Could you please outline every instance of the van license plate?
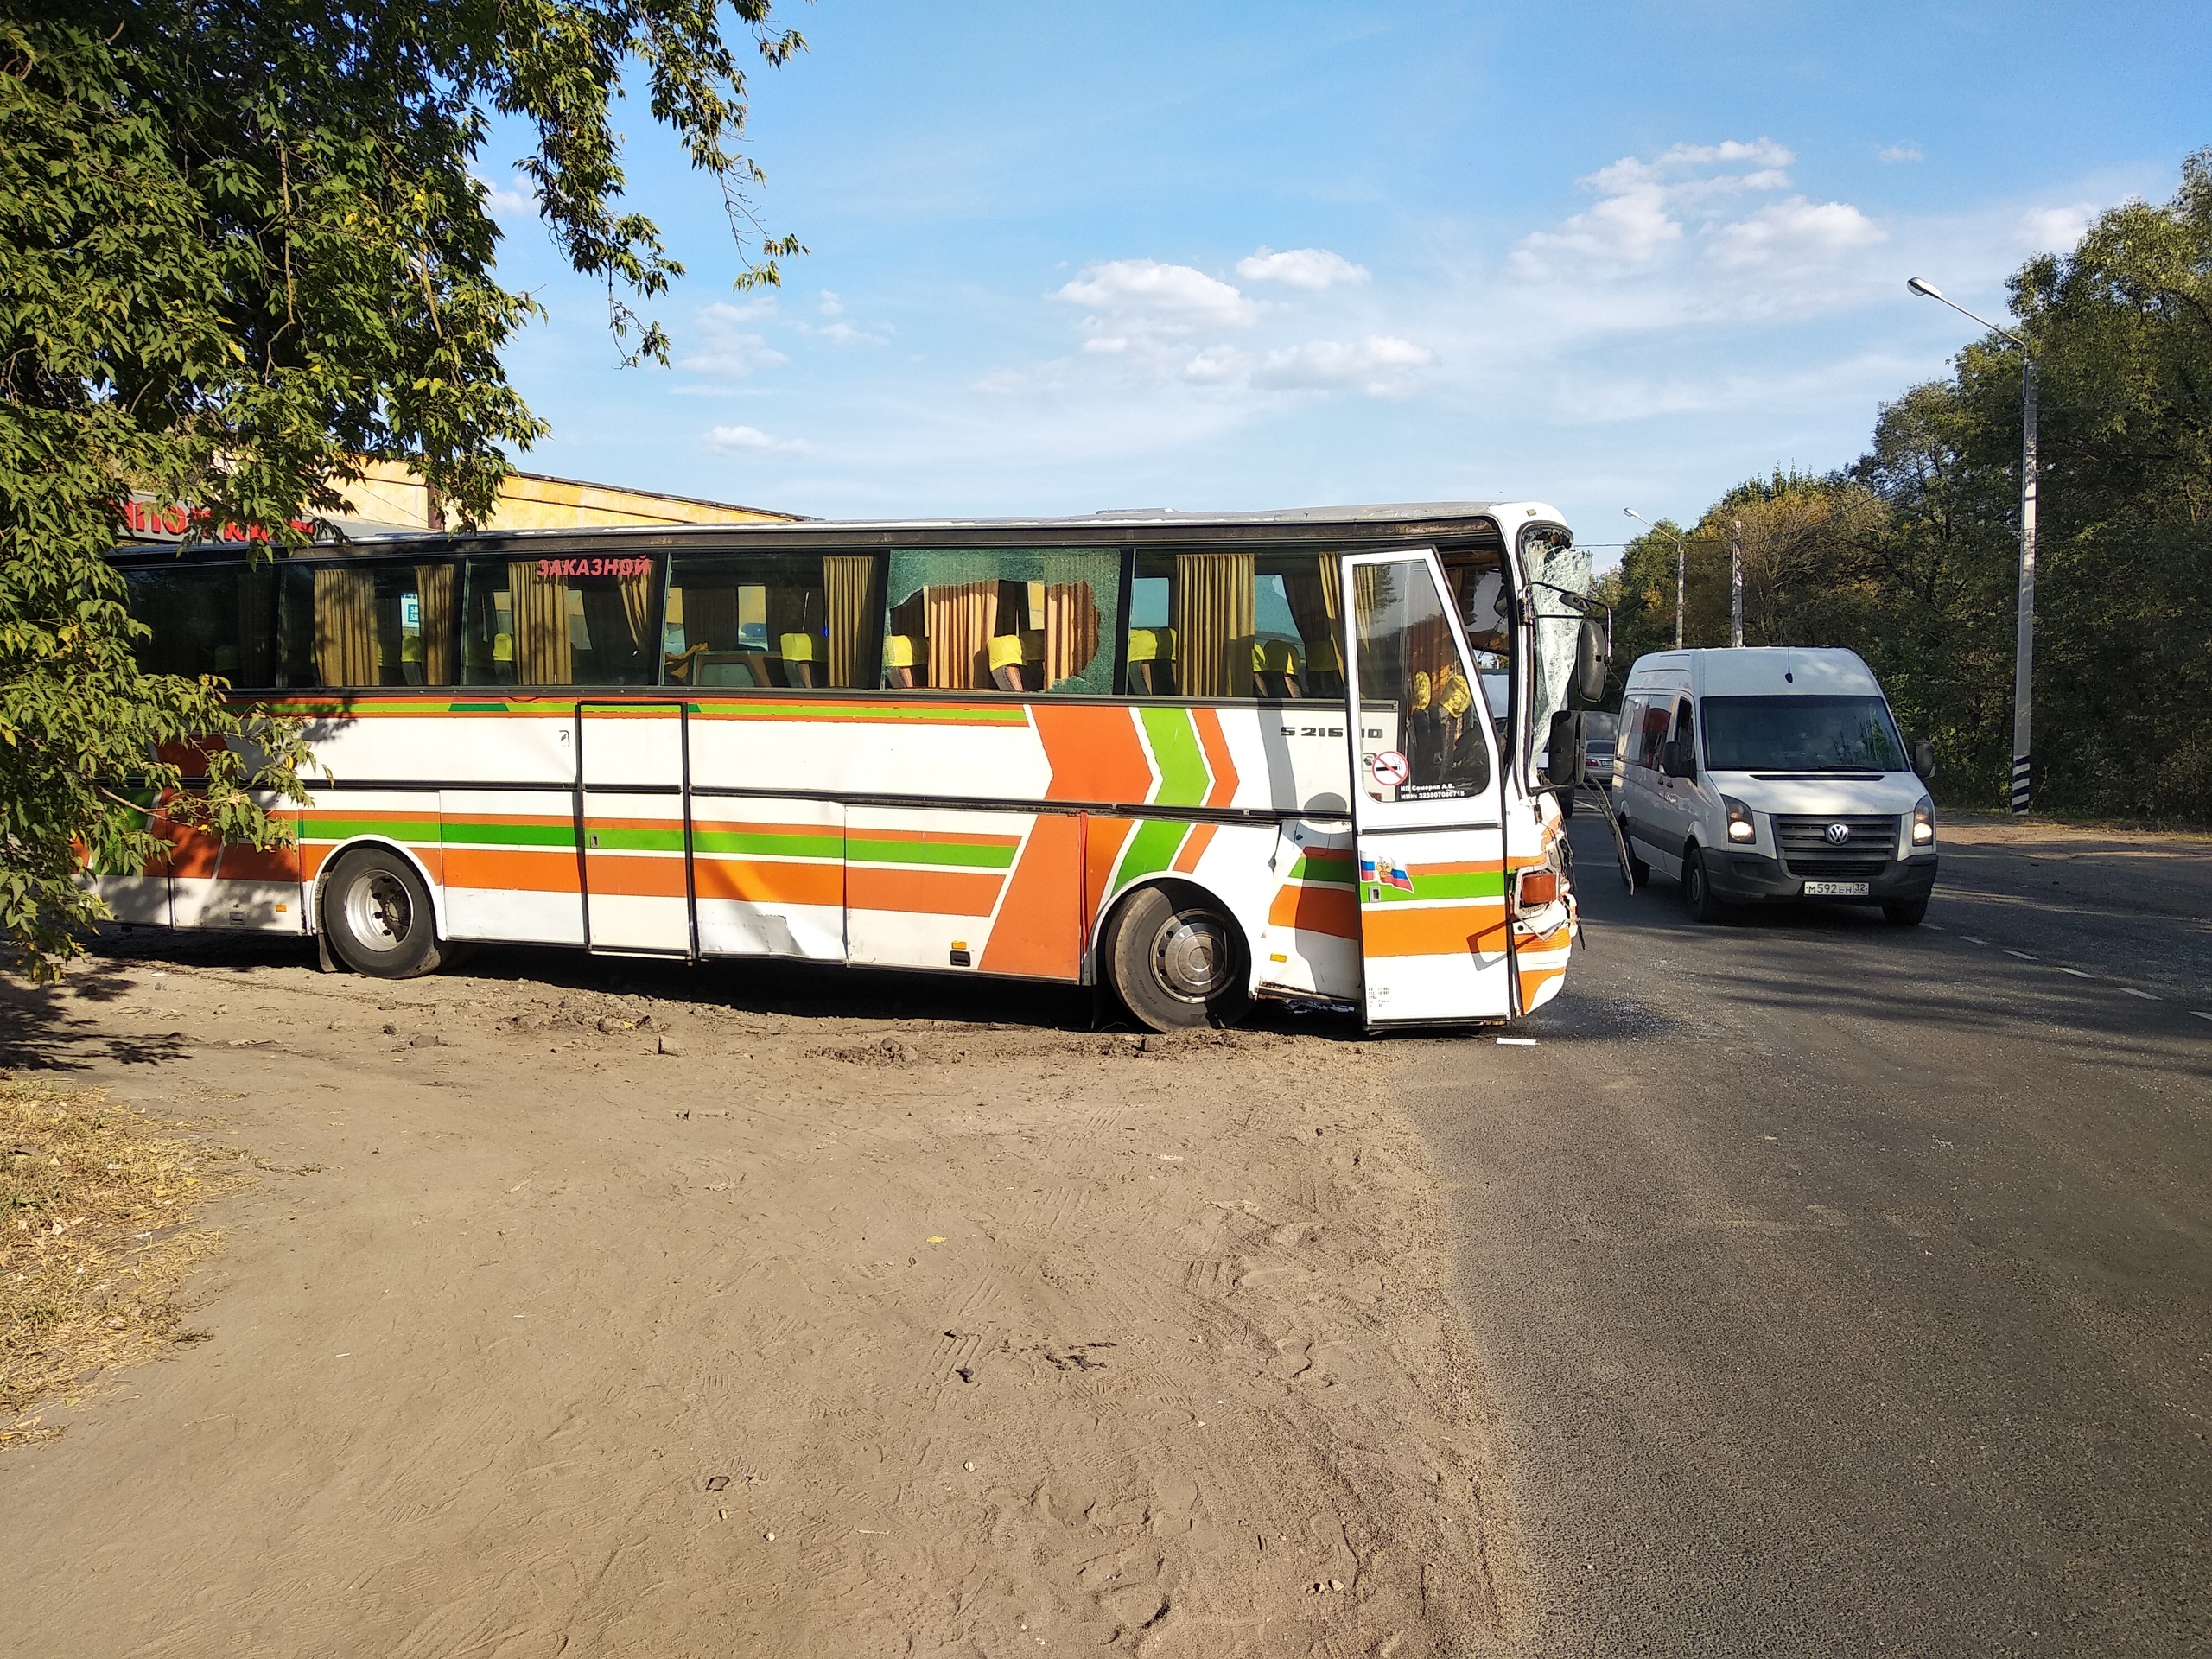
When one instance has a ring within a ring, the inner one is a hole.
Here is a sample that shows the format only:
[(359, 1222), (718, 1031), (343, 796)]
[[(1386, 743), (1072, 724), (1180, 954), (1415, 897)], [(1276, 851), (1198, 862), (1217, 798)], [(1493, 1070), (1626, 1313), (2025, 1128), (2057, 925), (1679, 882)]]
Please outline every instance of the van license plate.
[(1864, 881), (1831, 881), (1808, 880), (1803, 883), (1803, 896), (1832, 897), (1866, 897), (1869, 895), (1870, 883)]

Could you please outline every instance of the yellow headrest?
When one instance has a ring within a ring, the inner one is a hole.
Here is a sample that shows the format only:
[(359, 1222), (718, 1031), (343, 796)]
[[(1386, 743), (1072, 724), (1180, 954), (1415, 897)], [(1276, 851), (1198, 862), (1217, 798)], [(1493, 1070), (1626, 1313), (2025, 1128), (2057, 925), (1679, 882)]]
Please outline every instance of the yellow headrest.
[(1429, 676), (1425, 672), (1416, 671), (1413, 677), (1409, 708), (1416, 711), (1427, 709), (1431, 704), (1432, 689)]
[(1021, 639), (1017, 635), (1000, 635), (993, 638), (989, 643), (989, 664), (994, 671), (1002, 667), (1020, 665), (1024, 660)]
[(812, 662), (814, 655), (814, 640), (810, 634), (800, 632), (781, 634), (779, 643), (781, 655), (785, 661)]
[(916, 660), (915, 643), (912, 636), (891, 635), (885, 639), (884, 654), (884, 666), (896, 668), (910, 668), (915, 665)]
[(1437, 677), (1436, 704), (1443, 714), (1455, 718), (1464, 715), (1472, 707), (1473, 695), (1467, 681), (1454, 669), (1448, 664), (1440, 670)]
[(1257, 639), (1253, 647), (1253, 665), (1255, 671), (1297, 674), (1299, 666), (1296, 651), (1288, 642), (1272, 639)]
[(1342, 664), (1341, 654), (1335, 639), (1332, 637), (1305, 640), (1306, 657), (1309, 663), (1324, 671), (1340, 671)]
[(501, 632), (494, 634), (493, 646), (493, 658), (495, 662), (512, 662), (514, 656), (513, 635), (510, 632)]
[(1160, 628), (1151, 630), (1131, 630), (1129, 636), (1128, 660), (1134, 662), (1171, 660), (1175, 656), (1176, 637), (1173, 628)]

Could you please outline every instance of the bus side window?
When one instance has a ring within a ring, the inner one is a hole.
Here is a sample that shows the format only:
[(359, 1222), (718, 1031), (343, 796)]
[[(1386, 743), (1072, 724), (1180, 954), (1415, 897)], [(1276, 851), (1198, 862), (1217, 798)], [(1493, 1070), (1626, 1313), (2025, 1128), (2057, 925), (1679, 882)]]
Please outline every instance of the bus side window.
[(1284, 701), (1343, 697), (1344, 683), (1338, 641), (1342, 614), (1337, 554), (1332, 550), (1268, 550), (1141, 552), (1136, 560), (1127, 653), (1128, 691), (1133, 695)]
[(452, 561), (397, 563), (358, 562), (285, 565), (282, 571), (279, 628), (283, 686), (324, 689), (455, 683), (454, 604), (459, 573)]
[(1120, 554), (1114, 549), (899, 550), (890, 554), (880, 683), (887, 689), (1052, 694), (1109, 694), (1115, 690), (1111, 643), (1119, 638), (1118, 597)]
[(687, 555), (673, 560), (661, 645), (664, 683), (721, 688), (863, 689), (875, 685), (877, 658), (874, 609), (879, 558), (874, 554), (765, 553)]
[(134, 650), (141, 667), (148, 672), (188, 677), (217, 676), (240, 688), (274, 685), (270, 648), (270, 566), (198, 566), (177, 564), (129, 569), (124, 575), (128, 604), (133, 616), (153, 629), (150, 638), (137, 641)]
[(531, 686), (626, 686), (654, 684), (658, 680), (658, 560), (624, 555), (523, 558), (472, 558), (467, 561), (462, 654), (466, 683)]

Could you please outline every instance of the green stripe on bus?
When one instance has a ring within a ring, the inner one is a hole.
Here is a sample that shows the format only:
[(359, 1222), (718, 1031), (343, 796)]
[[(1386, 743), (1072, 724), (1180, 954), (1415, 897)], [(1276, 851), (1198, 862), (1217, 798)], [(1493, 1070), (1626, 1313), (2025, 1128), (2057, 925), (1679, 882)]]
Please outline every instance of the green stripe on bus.
[(847, 857), (854, 862), (945, 866), (977, 868), (1008, 868), (1014, 862), (1016, 847), (973, 843), (903, 842), (849, 836), (847, 841)]
[(1154, 804), (1200, 804), (1205, 801), (1211, 779), (1194, 727), (1191, 711), (1184, 709), (1143, 706), (1139, 711), (1160, 776), (1160, 783), (1151, 799)]
[(359, 836), (382, 836), (410, 842), (435, 843), (442, 839), (437, 821), (395, 818), (337, 818), (309, 814), (302, 826), (301, 838), (311, 842), (340, 841)]
[(1147, 875), (1168, 869), (1192, 824), (1182, 822), (1154, 819), (1143, 821), (1132, 836), (1116, 869), (1113, 887), (1116, 891)]
[(1413, 876), (1414, 890), (1410, 893), (1388, 885), (1382, 887), (1379, 900), (1370, 896), (1370, 902), (1387, 903), (1446, 899), (1502, 899), (1505, 890), (1503, 873), (1492, 869), (1475, 872)]
[(1308, 883), (1354, 885), (1355, 878), (1352, 858), (1349, 851), (1341, 853), (1310, 852), (1298, 860), (1289, 873), (1287, 880)]
[(587, 820), (588, 850), (609, 851), (638, 851), (682, 854), (684, 843), (682, 827), (652, 828), (594, 826)]
[(442, 841), (448, 844), (472, 844), (573, 849), (575, 843), (573, 823), (525, 823), (494, 819), (448, 821), (443, 825)]
[(762, 701), (732, 703), (691, 702), (690, 711), (704, 718), (759, 720), (893, 721), (963, 724), (1027, 725), (1027, 714), (1020, 705), (1001, 708), (950, 708), (925, 703), (890, 703), (856, 705)]
[(842, 855), (844, 844), (842, 834), (836, 831), (746, 832), (709, 830), (695, 830), (694, 850), (704, 855), (766, 856), (836, 860)]

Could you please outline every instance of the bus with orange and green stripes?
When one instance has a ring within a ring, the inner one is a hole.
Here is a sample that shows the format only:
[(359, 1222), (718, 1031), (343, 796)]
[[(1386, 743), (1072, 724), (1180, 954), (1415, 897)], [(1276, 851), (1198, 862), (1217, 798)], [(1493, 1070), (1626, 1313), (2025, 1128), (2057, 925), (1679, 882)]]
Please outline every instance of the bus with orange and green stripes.
[(430, 972), (461, 943), (481, 940), (690, 960), (756, 957), (1100, 985), (1158, 1030), (1233, 1019), (1253, 997), (1353, 1007), (1369, 1027), (1505, 1021), (1557, 994), (1578, 925), (1555, 799), (1536, 772), (1531, 556), (1568, 545), (1559, 513), (1527, 502), (974, 521), (815, 522), (626, 530), (394, 535), (252, 557), (237, 545), (135, 545), (118, 550), (150, 671), (220, 676), (237, 698), (305, 721), (315, 760), (294, 846), (257, 851), (157, 820), (166, 855), (141, 871), (93, 878), (118, 921), (315, 935), (327, 963), (385, 978)]

